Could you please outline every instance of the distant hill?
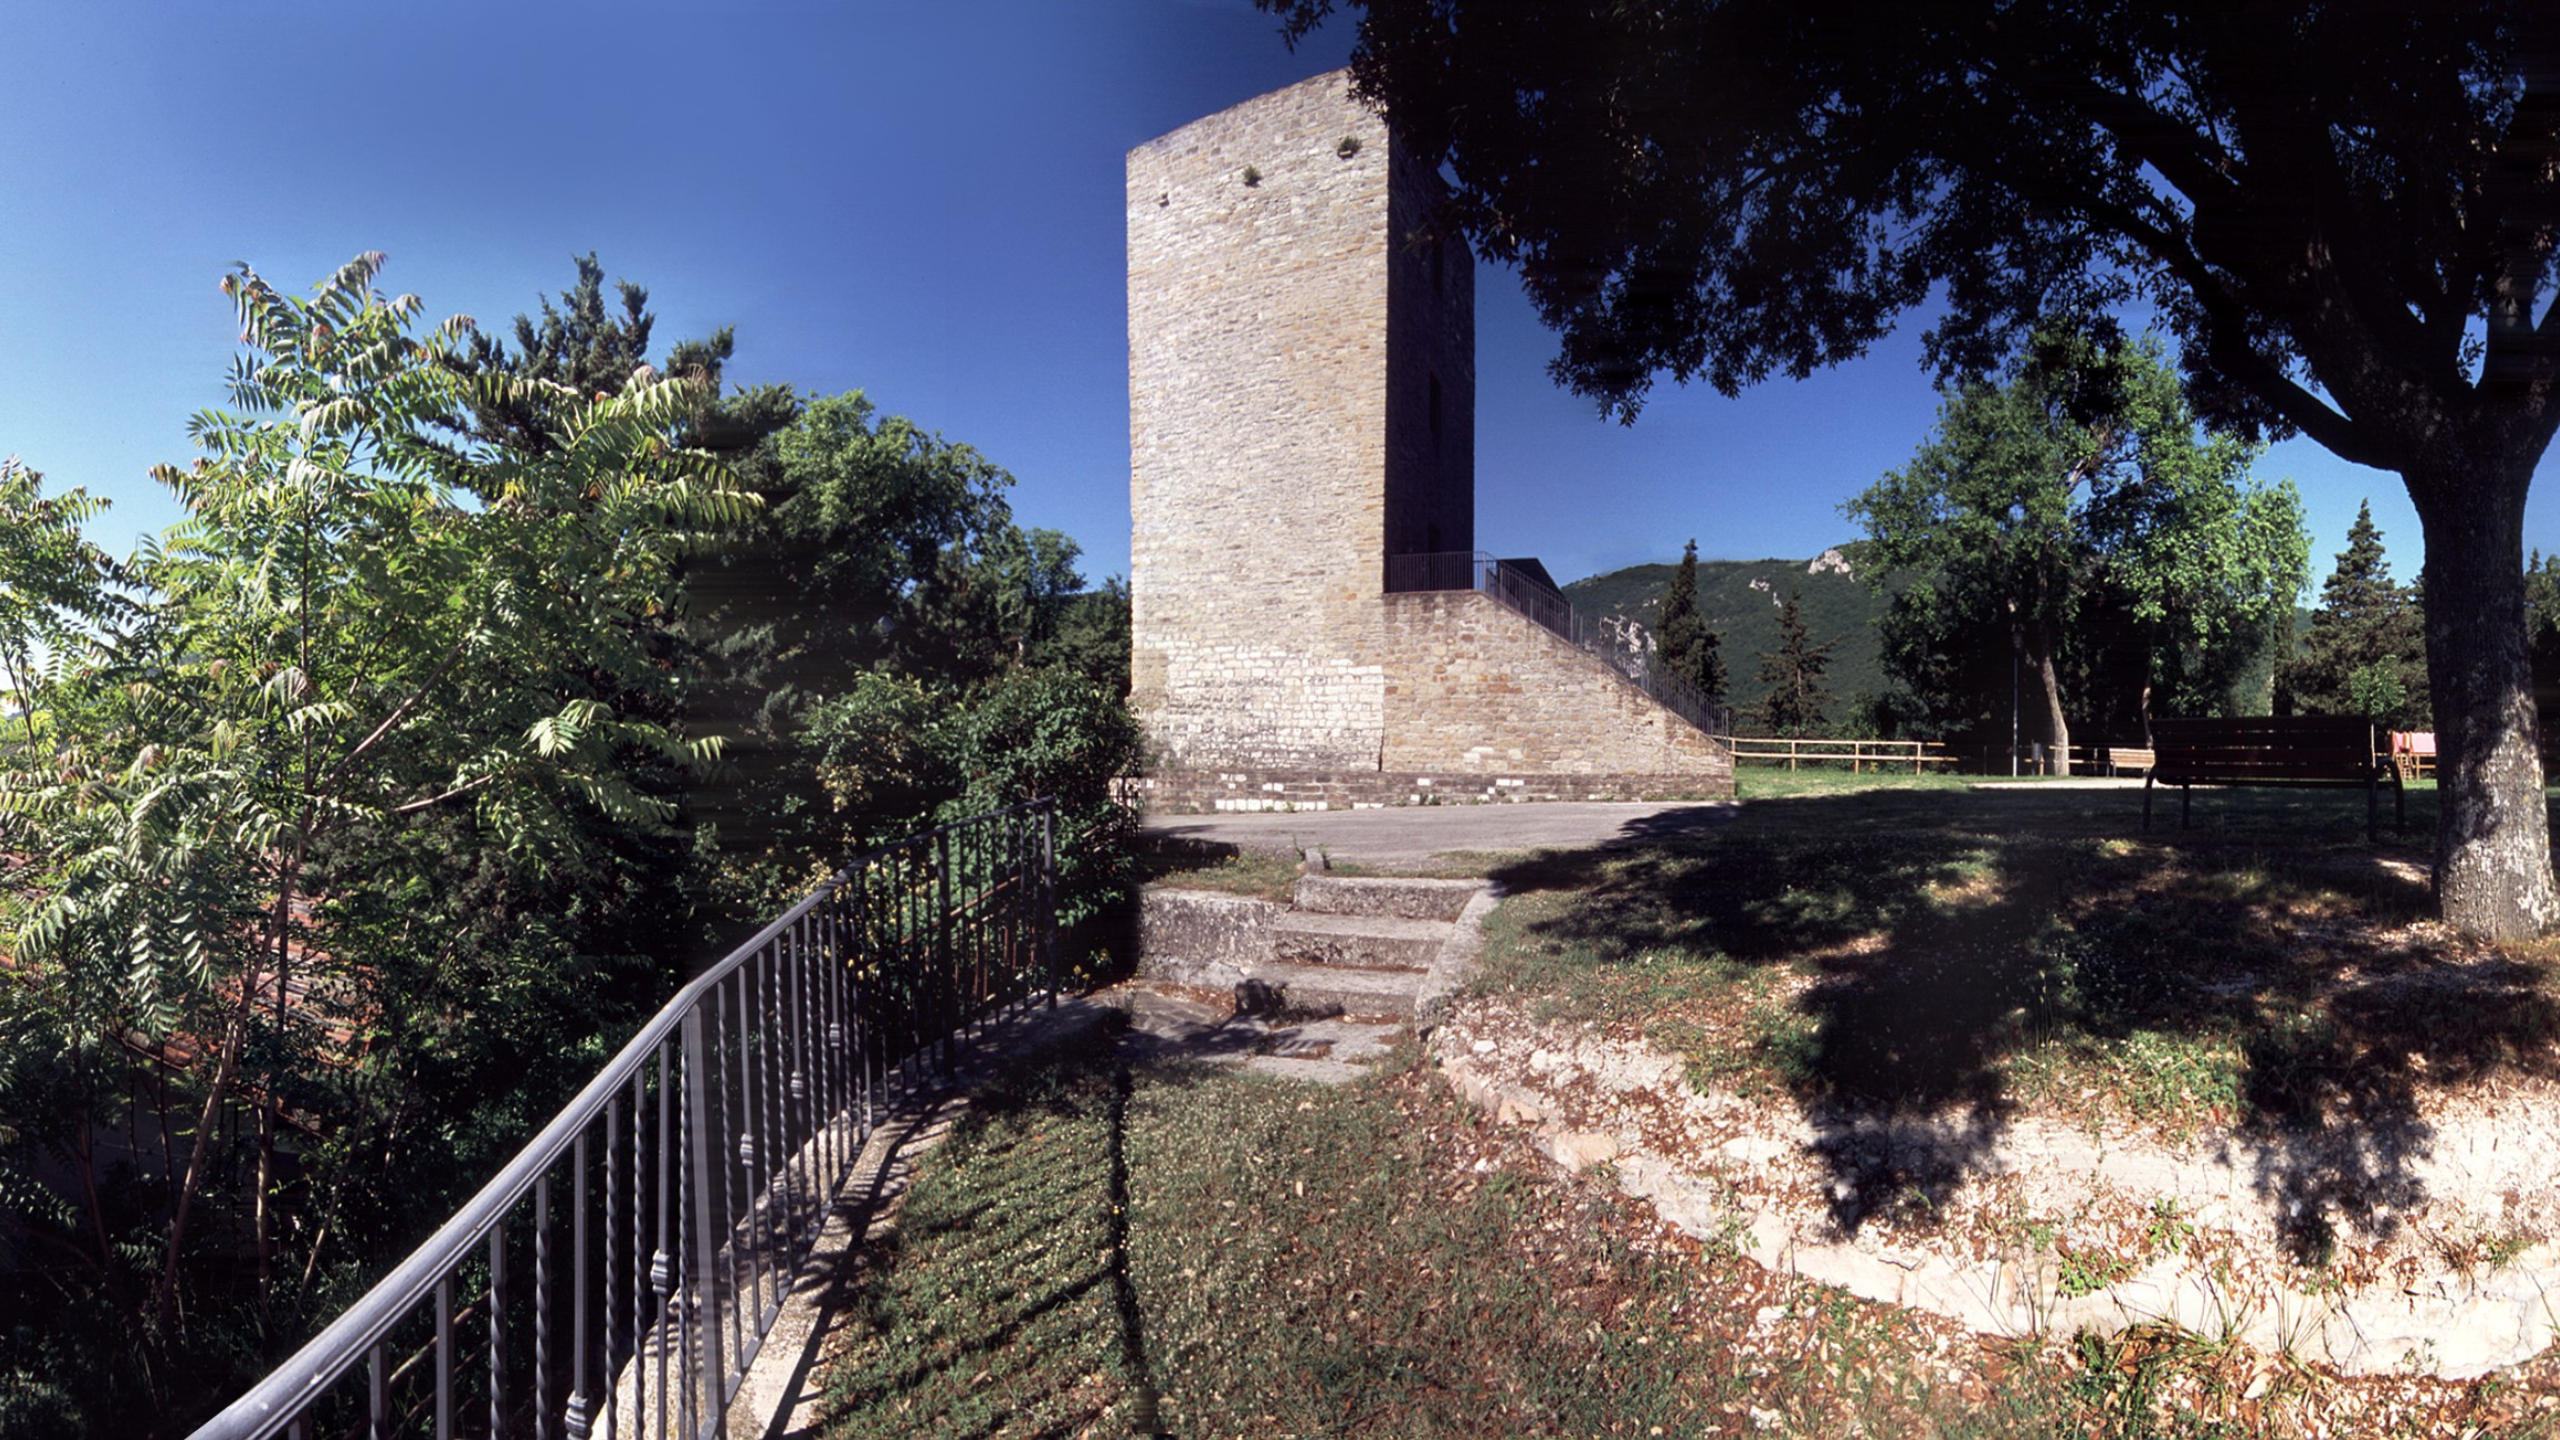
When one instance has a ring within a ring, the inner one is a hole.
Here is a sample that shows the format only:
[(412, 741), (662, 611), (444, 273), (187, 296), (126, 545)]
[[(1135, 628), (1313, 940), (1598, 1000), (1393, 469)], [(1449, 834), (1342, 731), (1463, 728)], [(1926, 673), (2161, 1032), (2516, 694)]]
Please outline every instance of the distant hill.
[[(1860, 547), (1850, 543), (1813, 560), (1699, 561), (1700, 604), (1707, 626), (1719, 634), (1728, 676), (1728, 702), (1744, 713), (1761, 701), (1766, 689), (1758, 680), (1759, 654), (1777, 650), (1777, 614), (1786, 594), (1800, 589), (1805, 624), (1814, 642), (1838, 641), (1824, 683), (1840, 704), (1832, 718), (1847, 719), (1849, 703), (1862, 695), (1881, 694), (1888, 686), (1880, 662), (1875, 622), (1885, 603), (1854, 570)], [(1676, 563), (1638, 565), (1572, 582), (1563, 588), (1577, 610), (1590, 619), (1626, 615), (1652, 629), (1661, 594), (1678, 568)]]

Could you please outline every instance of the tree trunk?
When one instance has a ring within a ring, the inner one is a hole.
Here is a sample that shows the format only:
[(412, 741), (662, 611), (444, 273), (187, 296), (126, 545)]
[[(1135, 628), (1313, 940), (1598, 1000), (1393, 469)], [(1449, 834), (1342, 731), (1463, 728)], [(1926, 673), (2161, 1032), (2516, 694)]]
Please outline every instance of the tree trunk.
[(162, 1332), (167, 1332), (175, 1322), (178, 1275), (192, 1204), (206, 1179), (208, 1159), (220, 1121), (220, 1108), (229, 1095), (254, 1008), (255, 990), (244, 983), (241, 1002), (226, 1026), (216, 1071), (200, 1110), (186, 1169), (177, 1191), (164, 1254), (163, 1269), (155, 1284), (150, 1307)]
[(2046, 733), (2051, 756), (2049, 774), (2070, 776), (2069, 730), (2061, 699), (2050, 634), (2042, 624), (2030, 624), (2023, 629), (2028, 663), (2039, 685), (2039, 692), (2044, 704)]
[[(2560, 895), (2555, 895), (2525, 620), (2522, 525), (2530, 463), (2514, 476), (2495, 474), (2482, 484), (2485, 467), (2463, 467), (2468, 473), (2431, 473), (2413, 468), (2405, 477), (2425, 529), (2425, 619), (2430, 690), (2437, 734), (2440, 799), (2435, 865), (2436, 890), (2443, 919), (2464, 934), (2494, 940), (2533, 938), (2560, 922)], [(2464, 457), (2448, 455), (2438, 462), (2451, 471)]]

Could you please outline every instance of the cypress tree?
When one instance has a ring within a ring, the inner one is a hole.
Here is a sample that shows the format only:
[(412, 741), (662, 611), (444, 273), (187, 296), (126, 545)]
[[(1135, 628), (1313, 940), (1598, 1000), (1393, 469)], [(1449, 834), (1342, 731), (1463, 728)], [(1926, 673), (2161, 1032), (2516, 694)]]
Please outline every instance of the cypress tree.
[(1800, 610), (1801, 588), (1792, 588), (1779, 614), (1779, 650), (1775, 653), (1760, 652), (1759, 678), (1769, 687), (1761, 708), (1763, 722), (1774, 735), (1799, 736), (1823, 726), (1831, 698), (1821, 681), (1837, 639), (1816, 646), (1811, 641)]
[(1698, 605), (1696, 544), (1693, 538), (1686, 545), (1682, 559), (1660, 602), (1656, 628), (1659, 663), (1671, 674), (1691, 685), (1709, 700), (1721, 702), (1726, 682), (1718, 635), (1706, 627)]
[(2280, 706), (2291, 714), (2367, 715), (2395, 729), (2424, 729), (2430, 724), (2421, 600), (2415, 588), (2394, 583), (2368, 501), (2361, 508), (2332, 574), (2324, 581), (2321, 600), (2298, 652), (2279, 674)]

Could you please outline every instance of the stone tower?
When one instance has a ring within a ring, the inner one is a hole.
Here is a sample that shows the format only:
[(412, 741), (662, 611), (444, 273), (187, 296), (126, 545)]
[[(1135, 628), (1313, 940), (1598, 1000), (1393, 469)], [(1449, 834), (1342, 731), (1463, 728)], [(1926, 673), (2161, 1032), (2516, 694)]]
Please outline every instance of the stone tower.
[[(1717, 792), (1691, 762), (1715, 746), (1609, 668), (1467, 588), (1465, 556), (1473, 550), (1474, 261), (1460, 239), (1432, 240), (1428, 223), (1442, 188), (1332, 72), (1257, 98), (1135, 148), (1127, 158), (1134, 706), (1149, 742), (1149, 800), (1160, 808), (1390, 802), (1432, 793), (1579, 793), (1633, 789)], [(1638, 715), (1638, 752), (1524, 732), (1504, 719), (1542, 664), (1573, 672), (1549, 701)], [(1406, 594), (1425, 569), (1391, 560), (1458, 556), (1456, 593)], [(1491, 644), (1493, 671), (1462, 657)], [(1527, 781), (1531, 774), (1581, 776), (1575, 784)]]
[(1178, 767), (1290, 766), (1335, 769), (1379, 764), (1384, 678), (1363, 642), (1392, 555), (1473, 549), (1473, 267), (1462, 248), (1454, 265), (1443, 246), (1402, 243), (1423, 223), (1438, 182), (1401, 155), (1380, 120), (1348, 96), (1346, 76), (1336, 71), (1204, 119), (1133, 150), (1127, 160), (1135, 706), (1163, 763)]

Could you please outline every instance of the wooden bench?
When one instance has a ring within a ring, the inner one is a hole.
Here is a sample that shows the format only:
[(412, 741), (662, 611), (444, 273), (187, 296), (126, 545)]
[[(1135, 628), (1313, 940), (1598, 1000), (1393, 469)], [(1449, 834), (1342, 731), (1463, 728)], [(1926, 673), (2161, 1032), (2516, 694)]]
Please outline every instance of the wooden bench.
[(2405, 792), (2400, 773), (2376, 747), (2376, 728), (2368, 721), (2351, 717), (2298, 716), (2225, 719), (2169, 719), (2153, 722), (2154, 758), (2144, 789), (2144, 826), (2150, 827), (2152, 790), (2156, 784), (2180, 787), (2182, 829), (2190, 820), (2191, 787), (2196, 784), (2303, 787), (2362, 787), (2368, 792), (2368, 836), (2378, 841), (2378, 795), (2386, 778), (2395, 790), (2396, 825), (2405, 830)]
[(2102, 763), (2108, 775), (2148, 772), (2157, 761), (2153, 748), (2117, 745), (2106, 748)]

